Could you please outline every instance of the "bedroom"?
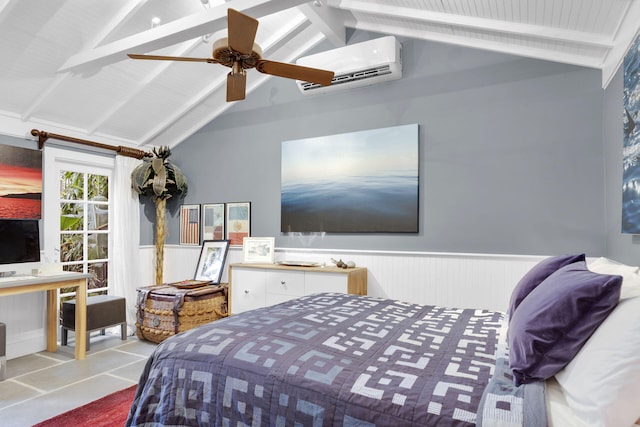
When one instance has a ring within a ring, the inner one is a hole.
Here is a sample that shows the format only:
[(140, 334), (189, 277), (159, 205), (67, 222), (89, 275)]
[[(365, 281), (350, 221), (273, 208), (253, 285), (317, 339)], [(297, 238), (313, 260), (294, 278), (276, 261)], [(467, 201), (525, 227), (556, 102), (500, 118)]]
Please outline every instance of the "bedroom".
[[(620, 189), (622, 137), (620, 106), (623, 79), (619, 70), (604, 91), (599, 70), (437, 43), (403, 39), (405, 75), (401, 81), (317, 98), (299, 96), (295, 86), (275, 78), (249, 94), (248, 98), (174, 148), (173, 161), (190, 174), (191, 191), (184, 204), (252, 200), (252, 235), (278, 236), (277, 248), (291, 248), (285, 255), (327, 260), (331, 256), (343, 256), (371, 269), (370, 294), (425, 303), (466, 306), (479, 302), (482, 307), (504, 309), (516, 280), (541, 256), (580, 251), (636, 265), (640, 253), (635, 237), (620, 234)], [(420, 231), (417, 235), (331, 236), (281, 236), (279, 230), (279, 143), (302, 136), (315, 136), (382, 127), (402, 123), (420, 124), (421, 163), (420, 168)], [(165, 278), (178, 280), (193, 274), (198, 249), (178, 245), (178, 218), (170, 216)], [(143, 277), (151, 277), (153, 226), (146, 210), (141, 225), (140, 254), (148, 270)], [(16, 134), (3, 138), (3, 143), (35, 147)], [(353, 42), (378, 35), (357, 30), (348, 41)], [(241, 258), (237, 249), (230, 254), (230, 263)]]

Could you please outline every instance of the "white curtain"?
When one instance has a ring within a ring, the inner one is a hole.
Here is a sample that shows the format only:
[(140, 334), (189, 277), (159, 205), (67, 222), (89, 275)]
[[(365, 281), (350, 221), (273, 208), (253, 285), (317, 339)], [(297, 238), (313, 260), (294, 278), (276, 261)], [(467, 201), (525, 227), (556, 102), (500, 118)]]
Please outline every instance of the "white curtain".
[(113, 294), (126, 297), (128, 334), (132, 336), (135, 332), (136, 306), (137, 289), (140, 285), (139, 262), (140, 222), (140, 204), (138, 194), (131, 189), (131, 172), (142, 161), (128, 157), (119, 155), (115, 159), (114, 183), (112, 188), (114, 194), (110, 197), (113, 201), (113, 220), (109, 222), (113, 225), (112, 276)]

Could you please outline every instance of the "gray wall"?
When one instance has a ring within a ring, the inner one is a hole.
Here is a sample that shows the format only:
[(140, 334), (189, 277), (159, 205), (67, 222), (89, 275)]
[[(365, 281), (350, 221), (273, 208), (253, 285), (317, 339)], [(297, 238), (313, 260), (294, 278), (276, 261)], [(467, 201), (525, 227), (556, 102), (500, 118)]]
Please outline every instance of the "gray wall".
[[(252, 201), (252, 236), (275, 236), (278, 247), (296, 247), (530, 254), (550, 254), (583, 251), (592, 256), (605, 255), (604, 170), (602, 139), (602, 92), (599, 71), (434, 43), (403, 39), (404, 77), (399, 81), (318, 96), (301, 96), (292, 81), (274, 78), (173, 150), (172, 160), (186, 173), (190, 183), (189, 195), (181, 202), (190, 204), (241, 201)], [(419, 234), (293, 235), (280, 233), (280, 149), (281, 141), (412, 123), (420, 124), (420, 205)], [(142, 244), (153, 243), (153, 209), (147, 207), (142, 225)], [(167, 243), (178, 243), (178, 215), (175, 201), (168, 218), (169, 232)], [(351, 42), (372, 36), (356, 32)]]

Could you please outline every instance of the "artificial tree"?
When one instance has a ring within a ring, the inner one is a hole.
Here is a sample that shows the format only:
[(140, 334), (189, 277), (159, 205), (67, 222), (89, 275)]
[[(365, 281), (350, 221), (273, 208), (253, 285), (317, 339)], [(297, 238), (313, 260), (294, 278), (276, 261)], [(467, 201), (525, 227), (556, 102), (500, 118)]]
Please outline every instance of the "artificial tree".
[(164, 244), (166, 233), (166, 204), (168, 199), (175, 196), (184, 197), (188, 189), (187, 179), (180, 169), (168, 160), (171, 153), (169, 147), (164, 146), (152, 149), (153, 157), (149, 159), (145, 158), (142, 164), (136, 167), (132, 173), (132, 188), (141, 195), (150, 197), (156, 206), (156, 237), (155, 241), (156, 269), (156, 284), (163, 284), (163, 272)]

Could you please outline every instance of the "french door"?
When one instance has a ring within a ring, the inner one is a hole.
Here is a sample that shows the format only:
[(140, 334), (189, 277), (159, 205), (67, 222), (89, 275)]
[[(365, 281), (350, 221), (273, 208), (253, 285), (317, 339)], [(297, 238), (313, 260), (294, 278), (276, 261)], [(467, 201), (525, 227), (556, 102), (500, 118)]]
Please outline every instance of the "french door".
[[(54, 147), (45, 147), (44, 214), (44, 262), (59, 264), (64, 271), (88, 273), (92, 275), (88, 280), (88, 290), (89, 294), (107, 293), (109, 286), (109, 275), (112, 246), (112, 234), (109, 225), (112, 204), (110, 199), (114, 161), (112, 156), (65, 150)], [(60, 299), (72, 298), (74, 294), (73, 289), (61, 289)]]

